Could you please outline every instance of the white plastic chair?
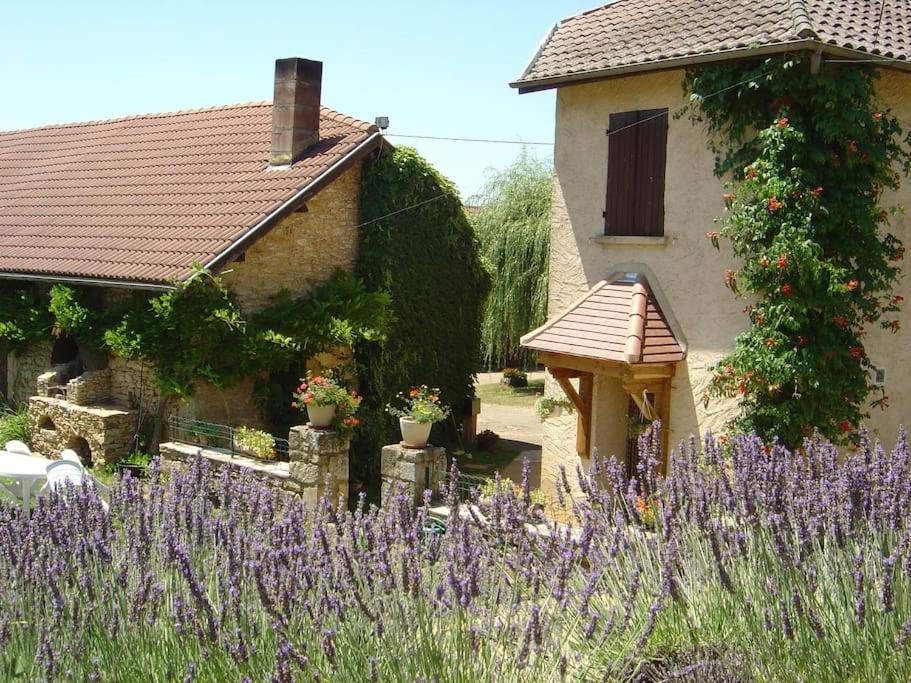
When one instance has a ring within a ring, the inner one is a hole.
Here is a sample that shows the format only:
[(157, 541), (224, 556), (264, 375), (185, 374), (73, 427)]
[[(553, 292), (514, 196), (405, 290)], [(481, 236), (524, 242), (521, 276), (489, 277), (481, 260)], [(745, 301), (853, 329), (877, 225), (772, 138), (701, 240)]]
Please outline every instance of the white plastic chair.
[(45, 487), (42, 491), (58, 491), (65, 488), (69, 482), (75, 487), (87, 482), (94, 488), (99, 495), (103, 509), (107, 511), (109, 507), (108, 502), (101, 496), (110, 491), (98, 482), (86, 471), (78, 457), (74, 452), (70, 451), (76, 460), (63, 457), (65, 452), (61, 454), (61, 459), (47, 465), (47, 482)]
[(60, 459), (70, 461), (77, 463), (81, 465), (82, 463), (81, 459), (75, 451), (71, 449), (66, 449), (60, 452)]
[(5, 445), (3, 450), (10, 453), (14, 453), (32, 456), (30, 448), (23, 442), (19, 440), (10, 440)]
[(76, 486), (82, 485), (86, 478), (86, 473), (81, 463), (74, 462), (68, 459), (64, 460), (62, 459), (53, 462), (47, 465), (47, 483), (46, 488), (55, 491), (65, 487), (68, 482)]

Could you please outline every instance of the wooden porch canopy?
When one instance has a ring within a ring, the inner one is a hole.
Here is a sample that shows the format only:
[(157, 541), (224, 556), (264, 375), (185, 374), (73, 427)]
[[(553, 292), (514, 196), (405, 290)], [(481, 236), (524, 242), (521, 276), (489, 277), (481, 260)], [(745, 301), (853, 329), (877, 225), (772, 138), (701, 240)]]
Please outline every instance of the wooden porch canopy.
[[(637, 273), (625, 273), (598, 283), (585, 295), (560, 315), (522, 338), (522, 345), (538, 352), (539, 360), (545, 365), (576, 408), (578, 414), (577, 451), (586, 456), (590, 454), (593, 381), (595, 374), (617, 377), (645, 418), (669, 420), (670, 382), (675, 372), (677, 362), (685, 357), (685, 346), (674, 332), (652, 291), (645, 276)], [(578, 392), (570, 381), (573, 377), (579, 380)], [(665, 428), (663, 435), (666, 450), (667, 432)]]

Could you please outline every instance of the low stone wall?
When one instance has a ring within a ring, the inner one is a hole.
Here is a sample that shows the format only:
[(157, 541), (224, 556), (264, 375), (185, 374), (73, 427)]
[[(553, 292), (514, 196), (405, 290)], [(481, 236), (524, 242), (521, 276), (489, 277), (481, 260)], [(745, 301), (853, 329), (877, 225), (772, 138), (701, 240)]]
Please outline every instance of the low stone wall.
[(32, 435), (32, 447), (36, 453), (55, 458), (65, 449), (74, 449), (87, 465), (101, 465), (111, 463), (130, 452), (136, 421), (136, 412), (112, 405), (81, 406), (60, 398), (35, 396), (29, 399), (28, 417)]
[(399, 444), (394, 444), (382, 447), (381, 475), (382, 479), (382, 497), (384, 501), (391, 495), (395, 494), (401, 489), (412, 501), (415, 506), (423, 504), (423, 495), (425, 490), (436, 491), (446, 472), (445, 448), (429, 445), (422, 449), (407, 448)]
[(200, 456), (208, 460), (215, 476), (226, 468), (234, 476), (238, 476), (242, 473), (248, 473), (255, 479), (268, 486), (277, 486), (283, 490), (298, 494), (303, 491), (299, 482), (290, 476), (289, 462), (269, 462), (238, 455), (231, 455), (231, 451), (175, 442), (161, 443), (159, 450), (163, 471), (182, 471), (189, 467), (188, 461)]
[(162, 443), (159, 450), (165, 470), (174, 469), (180, 470), (188, 467), (188, 460), (198, 456), (207, 459), (216, 474), (227, 468), (234, 477), (246, 472), (261, 482), (301, 496), (306, 503), (313, 505), (325, 495), (334, 503), (340, 499), (347, 503), (348, 491), (349, 439), (329, 430), (315, 430), (305, 426), (298, 426), (291, 429), (289, 436), (289, 462), (272, 462), (234, 454), (227, 450), (177, 442)]

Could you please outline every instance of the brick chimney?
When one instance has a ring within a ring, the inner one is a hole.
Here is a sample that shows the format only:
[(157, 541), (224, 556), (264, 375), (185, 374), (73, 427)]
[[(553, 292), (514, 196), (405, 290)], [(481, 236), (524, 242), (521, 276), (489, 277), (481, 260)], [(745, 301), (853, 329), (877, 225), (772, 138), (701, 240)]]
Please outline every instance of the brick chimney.
[(274, 85), (272, 138), (270, 158), (270, 165), (277, 166), (289, 165), (298, 160), (307, 149), (319, 141), (319, 128), (322, 70), (322, 62), (298, 58), (276, 59)]

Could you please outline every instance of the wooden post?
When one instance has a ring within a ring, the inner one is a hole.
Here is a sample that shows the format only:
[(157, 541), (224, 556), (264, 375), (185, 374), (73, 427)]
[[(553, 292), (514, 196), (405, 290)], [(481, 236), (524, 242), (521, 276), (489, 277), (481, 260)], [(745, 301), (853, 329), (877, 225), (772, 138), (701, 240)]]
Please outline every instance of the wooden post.
[(577, 421), (577, 452), (585, 457), (590, 457), (591, 453), (592, 408), (593, 386), (593, 374), (586, 374), (579, 378), (579, 394), (583, 408), (579, 411)]
[[(547, 368), (554, 377), (576, 409), (577, 413), (577, 452), (584, 457), (590, 457), (591, 435), (592, 397), (593, 391), (593, 374), (559, 368)], [(579, 377), (579, 392), (576, 391), (570, 381), (570, 377)]]

